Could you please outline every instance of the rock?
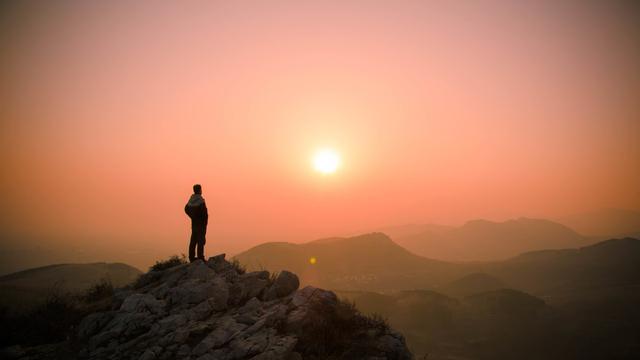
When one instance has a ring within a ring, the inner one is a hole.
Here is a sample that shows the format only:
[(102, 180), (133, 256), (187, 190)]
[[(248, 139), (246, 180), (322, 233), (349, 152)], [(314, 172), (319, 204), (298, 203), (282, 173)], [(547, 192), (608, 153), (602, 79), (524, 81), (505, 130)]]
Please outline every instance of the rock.
[(243, 313), (254, 313), (259, 309), (261, 308), (262, 304), (260, 300), (255, 297), (253, 297), (242, 306), (238, 311), (238, 312)]
[(319, 305), (330, 307), (335, 307), (337, 304), (337, 296), (332, 292), (310, 286), (308, 286), (296, 292), (291, 302), (294, 308), (288, 315), (286, 321), (287, 330), (296, 333), (303, 331), (308, 324), (312, 324), (318, 321), (317, 319), (323, 316), (320, 312)]
[(240, 275), (235, 283), (230, 288), (230, 305), (236, 305), (241, 304), (254, 297), (259, 297), (267, 286), (268, 285), (269, 273), (266, 271), (258, 271)]
[(91, 336), (95, 334), (100, 330), (113, 318), (114, 314), (113, 312), (105, 312), (101, 313), (94, 313), (89, 315), (82, 319), (78, 327), (78, 336), (82, 339), (86, 339)]
[(244, 338), (238, 338), (230, 344), (232, 358), (242, 359), (245, 358), (252, 357), (266, 350), (270, 339), (276, 335), (276, 329), (268, 329), (264, 331), (254, 333), (248, 337)]
[(219, 347), (229, 341), (235, 335), (245, 328), (246, 328), (246, 325), (236, 323), (234, 319), (230, 317), (225, 317), (217, 322), (215, 329), (207, 336), (193, 349), (192, 353), (197, 356), (205, 353), (212, 349)]
[(157, 322), (161, 330), (159, 331), (162, 333), (166, 333), (174, 330), (186, 324), (188, 320), (186, 316), (182, 314), (176, 314), (174, 315), (170, 315), (162, 319)]
[(212, 306), (209, 301), (209, 299), (207, 299), (199, 304), (190, 311), (188, 316), (190, 320), (194, 320), (196, 321), (206, 319), (211, 314), (213, 310)]
[(335, 305), (337, 302), (337, 296), (333, 292), (317, 288), (311, 286), (307, 286), (299, 291), (295, 294), (292, 300), (292, 304), (297, 307), (307, 307), (312, 305), (316, 303), (326, 303), (330, 305)]
[(190, 356), (191, 350), (189, 346), (185, 344), (184, 344), (180, 346), (176, 353), (176, 356), (179, 358), (187, 358)]
[(204, 281), (197, 279), (189, 279), (181, 282), (180, 285), (168, 290), (167, 297), (171, 306), (180, 305), (198, 304), (205, 300), (212, 298), (211, 304), (213, 308), (221, 310), (226, 308), (228, 299), (229, 291), (226, 282), (219, 278), (208, 281)]
[(251, 325), (255, 324), (258, 319), (256, 315), (252, 314), (242, 313), (235, 317), (235, 320), (239, 323), (247, 325)]
[[(272, 341), (266, 349), (262, 353), (255, 356), (250, 359), (252, 360), (283, 360), (296, 359), (297, 357), (293, 354), (293, 350), (297, 342), (297, 338), (292, 336), (285, 336), (283, 337), (279, 337), (274, 341)], [(297, 355), (301, 360), (302, 358), (298, 353)]]
[(207, 280), (213, 279), (216, 275), (215, 271), (202, 261), (196, 261), (192, 263), (191, 262), (189, 268), (188, 266), (187, 276), (192, 279)]
[[(159, 271), (151, 271), (143, 276), (142, 286), (116, 291), (118, 306), (112, 310), (90, 314), (80, 322), (77, 332), (78, 342), (73, 351), (79, 359), (104, 360), (121, 358), (151, 360), (179, 359), (222, 360), (246, 359), (261, 360), (299, 360), (303, 358), (323, 358), (325, 354), (316, 351), (333, 346), (323, 336), (318, 337), (308, 329), (331, 335), (338, 331), (340, 346), (336, 358), (362, 359), (383, 358), (404, 360), (412, 358), (401, 335), (389, 329), (371, 326), (354, 312), (345, 320), (356, 319), (351, 327), (333, 327), (340, 303), (333, 292), (309, 286), (299, 290), (299, 280), (295, 274), (284, 270), (269, 286), (269, 272), (263, 271), (241, 274), (221, 255), (210, 258), (206, 263), (200, 261)], [(28, 354), (29, 359), (44, 359), (48, 356), (42, 351), (41, 356)], [(352, 333), (344, 333), (345, 329), (353, 328)]]
[(299, 281), (298, 277), (294, 274), (285, 270), (280, 272), (276, 279), (269, 289), (266, 292), (264, 296), (264, 300), (268, 301), (283, 297), (288, 295), (299, 288)]
[(164, 307), (165, 303), (156, 299), (155, 297), (149, 294), (132, 294), (124, 300), (124, 301), (119, 309), (125, 312), (148, 312), (152, 314), (159, 314), (163, 312)]
[(268, 271), (258, 271), (241, 275), (239, 281), (242, 287), (243, 292), (241, 298), (244, 299), (249, 299), (254, 297), (258, 297), (266, 287), (268, 283), (269, 275)]
[(225, 259), (226, 254), (223, 253), (209, 258), (207, 262), (207, 265), (217, 273), (230, 267), (231, 266)]
[(154, 360), (158, 358), (162, 351), (162, 348), (158, 346), (155, 346), (151, 348), (146, 350), (139, 359), (140, 360)]

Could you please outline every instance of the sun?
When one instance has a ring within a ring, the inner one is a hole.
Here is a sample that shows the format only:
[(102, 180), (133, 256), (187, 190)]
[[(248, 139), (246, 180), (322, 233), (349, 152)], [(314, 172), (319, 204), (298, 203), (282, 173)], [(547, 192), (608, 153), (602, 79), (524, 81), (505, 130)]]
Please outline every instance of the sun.
[(313, 158), (313, 165), (315, 170), (321, 173), (325, 174), (329, 174), (333, 173), (340, 167), (341, 163), (341, 159), (339, 155), (334, 149), (321, 149), (316, 152)]

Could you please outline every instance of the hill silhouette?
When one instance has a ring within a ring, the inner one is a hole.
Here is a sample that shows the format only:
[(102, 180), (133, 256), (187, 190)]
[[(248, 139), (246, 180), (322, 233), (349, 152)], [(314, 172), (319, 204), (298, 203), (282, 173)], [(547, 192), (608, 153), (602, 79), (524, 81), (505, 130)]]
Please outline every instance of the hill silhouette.
[(13, 309), (24, 309), (32, 306), (40, 302), (52, 291), (57, 291), (77, 293), (87, 289), (101, 280), (109, 280), (113, 286), (123, 286), (131, 283), (141, 274), (140, 270), (123, 263), (92, 263), (90, 264), (58, 264), (29, 269), (6, 275), (0, 277), (0, 305), (7, 306)]
[(332, 289), (371, 290), (396, 290), (434, 287), (451, 280), (459, 274), (458, 267), (448, 263), (420, 257), (408, 251), (392, 241), (389, 237), (381, 233), (372, 233), (346, 238), (336, 238), (322, 239), (302, 244), (280, 243), (266, 243), (252, 248), (234, 257), (251, 270), (268, 269), (274, 271), (290, 269), (298, 274), (303, 284), (312, 284)]
[(458, 297), (468, 296), (470, 295), (507, 288), (509, 287), (505, 282), (493, 276), (483, 273), (471, 273), (453, 281), (439, 288), (438, 291), (451, 296)]
[(589, 212), (581, 213), (558, 218), (557, 221), (571, 228), (584, 235), (601, 237), (606, 236), (611, 237), (640, 236), (640, 211), (621, 209), (610, 209), (602, 209)]
[[(338, 290), (362, 290), (384, 292), (419, 289), (428, 289), (446, 292), (452, 281), (458, 280), (456, 291), (469, 295), (477, 285), (482, 290), (495, 290), (500, 282), (550, 301), (564, 301), (589, 294), (593, 296), (633, 291), (640, 282), (640, 240), (628, 238), (614, 239), (575, 249), (549, 250), (530, 252), (502, 261), (459, 263), (444, 262), (425, 258), (412, 254), (381, 233), (373, 233), (349, 238), (335, 238), (302, 244), (276, 243), (262, 244), (236, 256), (238, 260), (252, 269), (267, 269), (275, 272), (284, 269), (294, 269), (301, 277), (301, 282)], [(484, 273), (486, 282), (494, 282), (483, 289), (477, 282), (459, 280), (475, 273)], [(317, 258), (315, 265), (308, 262), (311, 257)]]
[(551, 301), (569, 301), (576, 298), (597, 298), (609, 296), (631, 296), (640, 298), (637, 291), (640, 284), (640, 240), (631, 238), (611, 239), (592, 245), (576, 249), (550, 250), (529, 252), (503, 262), (492, 263), (482, 267), (486, 272), (495, 276), (520, 289), (546, 298)]
[(426, 225), (422, 226), (412, 225), (404, 229), (400, 227), (392, 228), (392, 237), (398, 244), (419, 255), (435, 259), (451, 261), (479, 261), (502, 260), (529, 251), (548, 249), (559, 249), (588, 245), (588, 239), (565, 226), (548, 220), (523, 218), (501, 222), (493, 222), (485, 220), (476, 220), (470, 221), (459, 227), (448, 227), (433, 225)]

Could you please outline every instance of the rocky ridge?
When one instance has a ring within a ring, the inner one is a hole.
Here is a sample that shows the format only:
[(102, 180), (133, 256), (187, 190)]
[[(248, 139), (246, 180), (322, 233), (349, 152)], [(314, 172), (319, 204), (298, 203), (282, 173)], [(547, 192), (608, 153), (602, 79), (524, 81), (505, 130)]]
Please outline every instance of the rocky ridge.
[(274, 359), (412, 359), (403, 337), (381, 321), (361, 315), (350, 305), (339, 300), (333, 292), (309, 286), (299, 289), (299, 278), (291, 272), (283, 271), (276, 276), (264, 271), (246, 273), (225, 259), (225, 254), (209, 258), (208, 262), (198, 261), (159, 271), (151, 271), (143, 275), (134, 286), (116, 291), (111, 310), (90, 314), (78, 325), (79, 359), (138, 359), (142, 360), (167, 359), (220, 360), (245, 359), (261, 360)]

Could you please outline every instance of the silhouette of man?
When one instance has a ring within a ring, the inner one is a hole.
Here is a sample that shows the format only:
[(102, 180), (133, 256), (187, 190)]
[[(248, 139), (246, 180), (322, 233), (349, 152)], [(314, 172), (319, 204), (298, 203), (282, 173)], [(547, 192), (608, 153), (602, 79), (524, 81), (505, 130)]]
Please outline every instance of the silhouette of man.
[[(193, 193), (185, 206), (185, 213), (190, 217), (192, 225), (192, 230), (188, 252), (191, 263), (197, 259), (195, 258), (204, 260), (204, 246), (206, 242), (206, 232), (208, 221), (208, 213), (204, 198), (202, 196), (202, 189), (200, 184), (195, 184), (193, 187), (194, 195)], [(197, 246), (197, 257), (195, 256), (196, 248)]]

